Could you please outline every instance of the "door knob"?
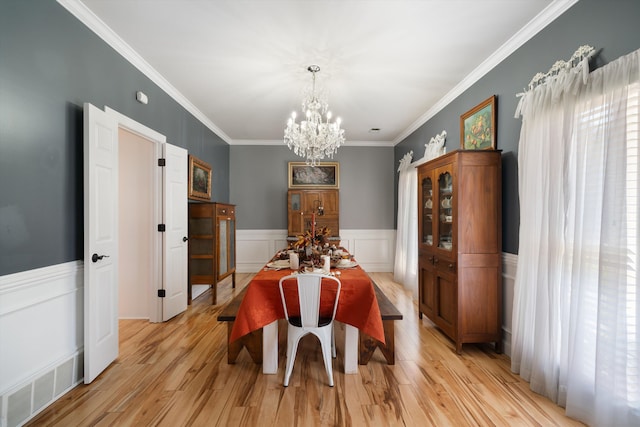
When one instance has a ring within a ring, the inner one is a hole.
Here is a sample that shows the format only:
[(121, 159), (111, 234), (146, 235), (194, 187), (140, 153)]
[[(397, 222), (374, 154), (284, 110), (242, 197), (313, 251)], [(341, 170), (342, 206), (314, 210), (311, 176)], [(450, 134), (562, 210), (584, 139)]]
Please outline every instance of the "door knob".
[(184, 241), (182, 242), (187, 242), (188, 240), (188, 239), (185, 235), (182, 240)]
[(97, 262), (97, 261), (110, 256), (106, 255), (99, 255), (95, 253), (94, 253), (91, 258), (92, 262)]

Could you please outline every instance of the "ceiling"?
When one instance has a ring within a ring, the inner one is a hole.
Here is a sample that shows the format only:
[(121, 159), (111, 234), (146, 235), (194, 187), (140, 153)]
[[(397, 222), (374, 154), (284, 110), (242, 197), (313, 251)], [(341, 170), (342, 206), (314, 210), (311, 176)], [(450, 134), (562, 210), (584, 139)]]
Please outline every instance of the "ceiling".
[(577, 0), (247, 0), (57, 0), (226, 141), (231, 144), (281, 143), (286, 122), (292, 111), (300, 112), (303, 89), (312, 83), (307, 67), (313, 63), (321, 66), (316, 82), (327, 91), (330, 108), (335, 116), (341, 117), (348, 145), (395, 145)]

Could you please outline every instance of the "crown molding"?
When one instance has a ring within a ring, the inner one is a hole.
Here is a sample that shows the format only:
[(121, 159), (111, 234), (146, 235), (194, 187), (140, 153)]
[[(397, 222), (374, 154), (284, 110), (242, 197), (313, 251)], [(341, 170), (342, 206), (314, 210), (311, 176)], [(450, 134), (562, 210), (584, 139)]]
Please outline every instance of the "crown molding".
[(219, 128), (203, 113), (194, 105), (179, 91), (172, 85), (156, 70), (138, 54), (135, 50), (122, 39), (103, 21), (79, 0), (57, 0), (57, 2), (110, 46), (153, 82), (157, 85), (207, 127), (227, 143), (231, 144), (232, 139)]
[[(219, 128), (131, 47), (123, 40), (103, 21), (79, 0), (57, 0), (57, 2), (97, 35), (141, 72), (229, 145), (280, 145), (282, 140), (233, 140)], [(490, 71), (512, 53), (573, 5), (580, 0), (555, 0), (461, 81), (432, 107), (392, 141), (348, 141), (346, 146), (395, 146), (410, 135)]]
[(424, 114), (413, 123), (404, 131), (393, 140), (395, 146), (402, 141), (439, 112), (485, 75), (499, 64), (511, 54), (534, 36), (577, 2), (580, 0), (555, 0), (542, 11), (469, 74)]

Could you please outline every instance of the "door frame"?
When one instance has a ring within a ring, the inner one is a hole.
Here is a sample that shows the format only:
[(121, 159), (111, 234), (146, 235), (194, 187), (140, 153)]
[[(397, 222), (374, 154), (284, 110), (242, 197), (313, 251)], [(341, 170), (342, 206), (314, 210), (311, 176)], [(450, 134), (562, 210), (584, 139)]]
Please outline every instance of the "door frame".
[[(153, 202), (154, 207), (152, 223), (159, 225), (162, 221), (162, 168), (157, 166), (157, 159), (162, 158), (163, 152), (163, 146), (166, 142), (166, 137), (158, 132), (141, 124), (130, 118), (106, 106), (103, 111), (115, 119), (119, 128), (132, 133), (153, 143), (154, 147), (154, 157), (148, 160), (156, 165), (154, 176), (152, 192), (154, 201)], [(149, 298), (148, 313), (150, 322), (155, 323), (162, 322), (162, 300), (158, 295), (158, 291), (162, 286), (162, 234), (159, 232), (153, 234), (151, 245), (153, 252), (150, 276), (152, 280), (150, 282), (147, 290)]]

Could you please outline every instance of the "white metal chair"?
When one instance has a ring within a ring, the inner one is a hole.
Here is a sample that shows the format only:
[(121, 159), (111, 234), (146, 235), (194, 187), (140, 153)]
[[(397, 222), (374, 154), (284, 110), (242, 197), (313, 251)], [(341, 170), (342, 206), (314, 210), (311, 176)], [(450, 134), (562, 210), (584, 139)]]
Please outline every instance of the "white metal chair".
[[(333, 325), (342, 283), (337, 278), (319, 273), (303, 273), (299, 274), (286, 276), (280, 279), (279, 285), (285, 316), (288, 322), (287, 351), (287, 356), (284, 380), (284, 386), (288, 387), (296, 355), (299, 342), (302, 337), (310, 333), (316, 336), (320, 341), (325, 367), (328, 376), (329, 386), (334, 387), (332, 364), (332, 356), (335, 357), (335, 340), (333, 330)], [(297, 279), (298, 300), (300, 309), (300, 316), (290, 316), (291, 310), (288, 309), (283, 286), (283, 282), (290, 279)], [(320, 299), (322, 286), (337, 286), (335, 299), (332, 303), (331, 317), (320, 314)], [(329, 281), (337, 282), (331, 285)]]

